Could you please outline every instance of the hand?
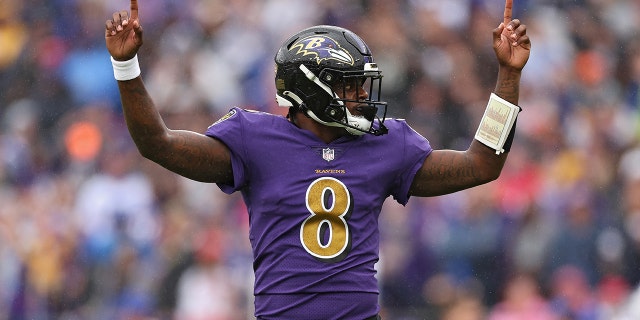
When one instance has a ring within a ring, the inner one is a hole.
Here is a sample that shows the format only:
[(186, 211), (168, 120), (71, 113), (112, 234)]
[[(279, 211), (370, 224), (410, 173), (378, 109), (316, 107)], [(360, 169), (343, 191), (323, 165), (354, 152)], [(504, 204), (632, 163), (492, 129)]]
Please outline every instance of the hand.
[(530, 54), (531, 44), (530, 40), (526, 32), (526, 26), (517, 19), (512, 20), (512, 12), (513, 0), (505, 0), (504, 20), (497, 28), (493, 30), (493, 47), (500, 66), (510, 67), (519, 71), (523, 69), (528, 60)]
[(113, 58), (118, 61), (125, 61), (134, 58), (143, 42), (142, 35), (142, 28), (139, 21), (138, 14), (138, 5), (137, 0), (131, 0), (130, 5), (131, 16), (129, 18), (129, 13), (125, 10), (120, 11), (113, 14), (112, 20), (107, 20), (106, 23), (105, 33), (106, 47)]

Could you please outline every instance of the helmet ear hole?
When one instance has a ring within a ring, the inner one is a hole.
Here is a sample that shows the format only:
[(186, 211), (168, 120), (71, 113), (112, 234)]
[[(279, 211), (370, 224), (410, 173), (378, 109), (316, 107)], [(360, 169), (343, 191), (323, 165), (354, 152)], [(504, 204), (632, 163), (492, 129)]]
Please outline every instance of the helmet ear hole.
[(325, 69), (320, 72), (319, 77), (322, 81), (326, 83), (330, 86), (332, 86), (337, 82), (340, 80), (340, 75), (336, 72), (330, 69)]
[(344, 107), (340, 106), (332, 105), (330, 105), (325, 108), (325, 115), (332, 120), (337, 122), (338, 121), (342, 121), (345, 117)]

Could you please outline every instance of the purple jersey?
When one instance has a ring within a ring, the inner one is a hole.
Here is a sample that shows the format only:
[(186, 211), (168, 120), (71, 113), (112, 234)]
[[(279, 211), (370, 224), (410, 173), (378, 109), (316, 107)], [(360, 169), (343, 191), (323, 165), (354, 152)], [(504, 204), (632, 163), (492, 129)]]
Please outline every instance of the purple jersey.
[(378, 261), (379, 247), (378, 217), (385, 199), (390, 196), (403, 205), (409, 200), (408, 192), (414, 176), (432, 149), (427, 140), (412, 129), (404, 121), (390, 119), (384, 122), (390, 133), (381, 137), (368, 134), (360, 136), (345, 136), (327, 144), (308, 131), (300, 129), (282, 116), (233, 108), (228, 114), (209, 127), (206, 134), (224, 142), (231, 149), (234, 185), (218, 185), (226, 193), (241, 191), (250, 216), (250, 240), (254, 255), (256, 314), (260, 319), (284, 318), (291, 319), (364, 319), (378, 313), (378, 289), (374, 264)]

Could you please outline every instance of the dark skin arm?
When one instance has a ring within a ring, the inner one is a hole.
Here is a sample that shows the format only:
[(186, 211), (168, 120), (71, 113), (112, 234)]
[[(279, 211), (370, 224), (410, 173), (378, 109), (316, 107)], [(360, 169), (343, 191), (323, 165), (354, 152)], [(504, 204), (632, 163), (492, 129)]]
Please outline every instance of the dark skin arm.
[[(194, 132), (168, 129), (154, 105), (144, 86), (142, 79), (138, 77), (131, 80), (118, 82), (126, 122), (131, 135), (141, 154), (145, 157), (180, 175), (199, 181), (221, 183), (229, 183), (233, 181), (230, 152), (224, 144), (217, 140)], [(410, 192), (413, 196), (431, 196), (450, 193), (485, 183), (497, 178), (506, 160), (506, 154), (496, 156), (494, 151), (474, 140), (468, 150), (464, 151), (441, 150), (435, 151), (428, 157), (414, 179)], [(508, 101), (517, 105), (520, 74), (529, 56), (530, 42), (526, 32), (526, 27), (517, 20), (511, 20), (511, 12), (512, 0), (507, 0), (505, 8), (505, 22), (493, 31), (493, 44), (500, 66), (495, 93)], [(113, 58), (120, 61), (128, 60), (134, 57), (142, 44), (142, 28), (139, 21), (137, 0), (131, 0), (131, 18), (126, 10), (114, 13), (112, 20), (106, 21), (105, 36), (107, 48)], [(332, 128), (320, 132), (333, 133)], [(320, 126), (316, 122), (307, 126)], [(344, 134), (343, 130), (338, 134)]]
[[(410, 194), (414, 196), (435, 196), (455, 192), (486, 183), (498, 178), (507, 158), (507, 153), (496, 155), (494, 150), (474, 139), (467, 151), (439, 150), (434, 150), (417, 173), (410, 189)], [(530, 40), (526, 33), (526, 26), (516, 19), (512, 21), (512, 10), (513, 0), (506, 0), (504, 14), (504, 20), (493, 32), (493, 48), (499, 63), (499, 73), (494, 93), (517, 106), (519, 98), (519, 87), (521, 72), (528, 60), (531, 46)]]
[[(213, 138), (195, 132), (180, 130), (172, 130), (167, 128), (146, 89), (140, 76), (131, 80), (123, 81), (118, 81), (124, 115), (128, 129), (140, 153), (147, 158), (178, 174), (197, 181), (229, 183), (233, 181), (230, 152), (224, 144)], [(126, 10), (114, 13), (112, 20), (106, 21), (105, 30), (105, 38), (108, 51), (115, 60), (125, 61), (134, 57), (142, 44), (142, 35), (143, 31), (139, 21), (137, 0), (131, 0), (131, 18)]]

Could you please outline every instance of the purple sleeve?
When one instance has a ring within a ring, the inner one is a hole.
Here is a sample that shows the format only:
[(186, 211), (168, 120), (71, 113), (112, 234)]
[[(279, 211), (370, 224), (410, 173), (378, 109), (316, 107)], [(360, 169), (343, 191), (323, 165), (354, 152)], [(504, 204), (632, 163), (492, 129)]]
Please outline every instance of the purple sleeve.
[(243, 137), (242, 114), (238, 108), (233, 108), (224, 116), (208, 127), (205, 134), (221, 141), (228, 147), (231, 152), (231, 156), (233, 176), (233, 184), (228, 184), (218, 183), (218, 187), (225, 193), (230, 194), (243, 188), (246, 183), (246, 167), (243, 158), (246, 153), (244, 141)]
[(403, 130), (404, 141), (403, 164), (402, 168), (407, 168), (398, 176), (397, 186), (392, 194), (393, 197), (399, 204), (406, 205), (410, 197), (409, 190), (416, 174), (423, 164), (427, 156), (433, 151), (428, 141), (428, 140), (411, 128), (405, 121), (401, 121), (402, 125), (397, 130)]

